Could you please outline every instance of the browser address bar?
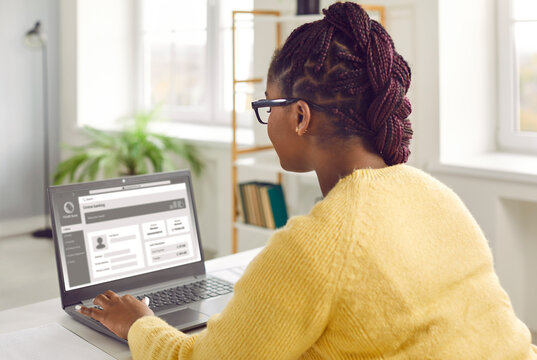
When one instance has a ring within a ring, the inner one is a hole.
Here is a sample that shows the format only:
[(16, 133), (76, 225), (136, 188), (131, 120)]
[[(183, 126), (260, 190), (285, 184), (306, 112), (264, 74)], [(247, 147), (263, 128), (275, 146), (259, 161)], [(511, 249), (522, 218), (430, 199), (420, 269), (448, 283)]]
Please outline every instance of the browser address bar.
[(79, 198), (80, 204), (85, 204), (97, 201), (105, 201), (115, 199), (123, 198), (129, 196), (139, 196), (159, 193), (164, 192), (186, 190), (186, 183), (171, 184), (171, 182), (163, 186), (146, 186), (142, 188), (137, 188), (123, 189), (123, 187), (117, 191), (98, 194), (92, 194), (87, 196), (83, 196)]
[(163, 181), (148, 183), (130, 185), (100, 189), (90, 190), (89, 193), (91, 195), (102, 193), (118, 191), (139, 188), (155, 186), (163, 185), (167, 185), (171, 183), (171, 182), (172, 181), (168, 180), (167, 181)]

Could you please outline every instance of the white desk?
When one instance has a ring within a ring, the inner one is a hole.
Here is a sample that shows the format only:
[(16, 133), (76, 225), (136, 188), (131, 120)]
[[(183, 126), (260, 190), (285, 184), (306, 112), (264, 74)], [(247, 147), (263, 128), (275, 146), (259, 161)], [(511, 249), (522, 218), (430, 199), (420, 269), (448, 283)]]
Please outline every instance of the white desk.
[[(24, 329), (36, 327), (48, 323), (58, 323), (104, 351), (117, 359), (131, 359), (130, 352), (128, 346), (85, 326), (73, 319), (62, 310), (60, 298), (56, 298), (45, 301), (11, 309), (5, 310), (0, 312), (0, 333), (6, 333)], [(207, 273), (212, 274), (222, 270), (246, 265), (260, 252), (261, 248), (251, 250), (207, 261), (206, 266)]]

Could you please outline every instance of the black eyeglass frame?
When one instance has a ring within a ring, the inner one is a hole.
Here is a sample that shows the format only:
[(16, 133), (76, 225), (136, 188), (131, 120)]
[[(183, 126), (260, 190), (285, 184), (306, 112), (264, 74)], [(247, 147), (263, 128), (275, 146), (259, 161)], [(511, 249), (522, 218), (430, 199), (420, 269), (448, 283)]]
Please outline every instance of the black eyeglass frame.
[(298, 98), (281, 98), (279, 99), (264, 99), (253, 101), (251, 104), (252, 108), (255, 112), (258, 122), (265, 125), (268, 124), (268, 121), (266, 122), (262, 120), (259, 114), (259, 108), (270, 107), (282, 106), (286, 106), (294, 103), (300, 100), (304, 101), (314, 110), (323, 112), (327, 109), (323, 107), (307, 100), (302, 99)]

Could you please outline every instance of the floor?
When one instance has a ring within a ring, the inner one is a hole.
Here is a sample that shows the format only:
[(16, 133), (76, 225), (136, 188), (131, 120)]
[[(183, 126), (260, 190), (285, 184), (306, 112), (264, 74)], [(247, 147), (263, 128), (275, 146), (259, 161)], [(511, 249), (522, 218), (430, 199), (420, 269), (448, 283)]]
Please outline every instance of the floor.
[(0, 287), (2, 294), (0, 298), (0, 311), (6, 309), (45, 300), (60, 296), (57, 276), (53, 242), (49, 239), (36, 239), (27, 234), (6, 238), (0, 238)]
[[(37, 239), (29, 235), (21, 235), (5, 238), (0, 238), (0, 294), (0, 311), (7, 309), (53, 298), (59, 297), (59, 289), (53, 243), (51, 239)], [(214, 253), (210, 251), (205, 251), (205, 259), (214, 258)]]

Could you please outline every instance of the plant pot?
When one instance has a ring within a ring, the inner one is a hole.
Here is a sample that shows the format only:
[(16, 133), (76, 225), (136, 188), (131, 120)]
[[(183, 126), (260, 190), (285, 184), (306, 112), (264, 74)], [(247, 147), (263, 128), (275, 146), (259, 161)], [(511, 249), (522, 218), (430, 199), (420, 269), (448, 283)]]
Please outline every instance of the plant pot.
[(297, 0), (297, 15), (315, 14), (319, 14), (319, 0)]

